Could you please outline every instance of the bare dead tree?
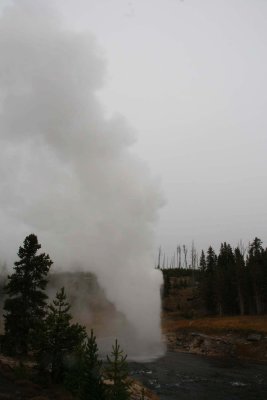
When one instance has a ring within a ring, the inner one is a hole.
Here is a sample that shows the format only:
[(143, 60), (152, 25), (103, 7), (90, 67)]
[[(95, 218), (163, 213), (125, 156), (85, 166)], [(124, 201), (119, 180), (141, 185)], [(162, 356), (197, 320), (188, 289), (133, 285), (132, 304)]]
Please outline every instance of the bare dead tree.
[(173, 259), (173, 268), (175, 268), (176, 264), (176, 255), (174, 252)]
[(185, 267), (187, 270), (187, 256), (188, 250), (186, 246), (187, 245), (183, 245), (184, 260)]
[(246, 251), (247, 253), (247, 248), (244, 244), (241, 238), (240, 241), (238, 243), (237, 248), (239, 248), (240, 252), (245, 259)]
[(162, 250), (160, 245), (158, 253), (158, 263), (157, 268), (160, 269), (161, 267), (161, 256)]
[(178, 268), (181, 268), (181, 247), (179, 244), (177, 247), (177, 264)]
[(192, 275), (193, 286), (195, 283), (195, 271), (197, 260), (197, 256), (196, 249), (194, 244), (194, 240), (192, 243), (191, 250), (191, 259)]
[(196, 251), (196, 267), (198, 270), (199, 266), (199, 255)]

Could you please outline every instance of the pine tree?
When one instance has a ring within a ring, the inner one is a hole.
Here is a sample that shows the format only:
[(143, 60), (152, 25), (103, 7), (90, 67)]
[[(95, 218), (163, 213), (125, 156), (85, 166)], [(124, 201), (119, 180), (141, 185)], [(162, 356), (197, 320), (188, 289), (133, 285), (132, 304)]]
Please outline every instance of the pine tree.
[(63, 380), (65, 369), (66, 371), (66, 358), (81, 346), (86, 336), (85, 328), (78, 324), (71, 324), (72, 317), (69, 312), (70, 308), (70, 304), (66, 300), (66, 296), (64, 287), (56, 294), (56, 298), (49, 306), (49, 311), (45, 321), (43, 334), (40, 341), (40, 348), (38, 357), (40, 369), (45, 368), (50, 365), (52, 380), (56, 382), (59, 382)]
[(235, 260), (235, 270), (237, 286), (238, 299), (239, 311), (240, 314), (243, 315), (245, 314), (246, 305), (245, 298), (248, 291), (247, 285), (247, 281), (246, 276), (247, 278), (244, 256), (241, 251), (239, 247), (237, 247), (234, 252)]
[(200, 269), (202, 274), (206, 272), (206, 258), (203, 250), (202, 250), (200, 258), (200, 263), (199, 261)]
[(107, 356), (107, 361), (108, 365), (107, 365), (105, 373), (106, 377), (110, 380), (112, 384), (108, 385), (107, 390), (107, 398), (110, 400), (130, 400), (130, 393), (129, 389), (130, 385), (128, 381), (127, 382), (128, 376), (128, 368), (126, 360), (127, 356), (123, 351), (118, 343), (117, 338), (112, 348), (111, 356)]
[(91, 334), (89, 338), (87, 338), (87, 342), (84, 348), (83, 361), (82, 365), (84, 370), (80, 372), (82, 377), (81, 382), (81, 388), (79, 396), (79, 399), (84, 400), (105, 400), (104, 386), (102, 378), (102, 363), (99, 359), (98, 351), (98, 347), (96, 341), (96, 337), (91, 329)]
[(5, 342), (9, 351), (18, 352), (26, 355), (34, 343), (41, 323), (45, 316), (45, 309), (47, 297), (44, 291), (47, 284), (47, 275), (52, 264), (50, 257), (44, 253), (37, 255), (38, 250), (41, 248), (36, 235), (31, 234), (24, 239), (24, 246), (19, 248), (18, 256), (20, 260), (14, 263), (14, 273), (8, 277), (8, 282), (4, 289), (8, 297), (5, 302), (4, 309), (6, 312), (4, 316), (5, 320)]
[(141, 394), (140, 400), (145, 400), (145, 391), (143, 387)]
[(257, 315), (264, 312), (264, 297), (266, 296), (265, 292), (266, 288), (266, 283), (265, 281), (267, 265), (266, 260), (266, 253), (262, 246), (262, 241), (256, 237), (250, 245), (248, 253), (247, 265), (249, 270), (251, 280), (252, 292), (254, 297), (254, 301)]
[(215, 274), (217, 263), (217, 257), (214, 251), (211, 246), (210, 246), (207, 252), (206, 263), (205, 292), (204, 297), (207, 309), (214, 314), (216, 311), (215, 288)]
[(237, 277), (235, 271), (235, 259), (233, 251), (230, 245), (225, 242), (221, 244), (220, 252), (218, 258), (216, 272), (216, 280), (215, 289), (217, 305), (218, 311), (220, 315), (225, 314), (237, 314), (239, 309), (238, 304), (238, 300)]

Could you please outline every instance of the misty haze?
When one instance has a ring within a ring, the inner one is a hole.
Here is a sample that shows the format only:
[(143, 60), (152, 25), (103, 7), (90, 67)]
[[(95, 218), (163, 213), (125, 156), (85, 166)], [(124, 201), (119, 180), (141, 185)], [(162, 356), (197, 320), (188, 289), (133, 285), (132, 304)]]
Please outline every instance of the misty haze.
[(183, 0), (1, 0), (0, 5), (0, 218), (2, 228), (0, 236), (0, 398), (109, 400), (240, 399), (265, 399), (267, 395), (267, 238), (266, 188), (267, 158), (266, 109), (267, 77), (266, 29), (267, 5), (262, 0), (213, 1)]

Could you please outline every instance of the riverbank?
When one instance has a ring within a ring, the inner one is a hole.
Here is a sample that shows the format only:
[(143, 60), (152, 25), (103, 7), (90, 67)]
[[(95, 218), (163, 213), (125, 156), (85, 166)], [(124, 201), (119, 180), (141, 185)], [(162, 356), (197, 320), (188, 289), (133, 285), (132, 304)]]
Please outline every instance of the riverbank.
[[(46, 381), (36, 383), (36, 378), (34, 371), (34, 364), (26, 361), (23, 365), (15, 358), (5, 356), (0, 354), (0, 400), (75, 400), (75, 397), (73, 396), (61, 385), (52, 384), (52, 382)], [(140, 400), (144, 389), (144, 400), (159, 400), (159, 398), (153, 391), (143, 385), (137, 378), (129, 377), (130, 383), (131, 400)]]
[(227, 357), (250, 360), (256, 362), (267, 362), (267, 316), (248, 316), (226, 317), (214, 317), (210, 318), (206, 317), (197, 319), (182, 319), (179, 314), (171, 313), (164, 313), (162, 320), (162, 327), (167, 343), (169, 349), (173, 351), (184, 352), (203, 355), (211, 357)]

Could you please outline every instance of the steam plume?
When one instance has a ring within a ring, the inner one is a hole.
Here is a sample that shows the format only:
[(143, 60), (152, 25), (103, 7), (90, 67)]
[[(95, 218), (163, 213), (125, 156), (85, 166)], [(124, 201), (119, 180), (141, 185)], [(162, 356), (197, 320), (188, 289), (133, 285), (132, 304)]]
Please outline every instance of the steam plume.
[(144, 344), (160, 342), (160, 302), (159, 289), (162, 276), (152, 268), (151, 250), (153, 238), (153, 228), (161, 198), (146, 166), (131, 153), (131, 145), (134, 140), (133, 132), (122, 117), (107, 118), (97, 99), (97, 92), (103, 85), (105, 74), (105, 61), (92, 36), (88, 33), (78, 33), (64, 27), (58, 16), (43, 0), (16, 0), (13, 5), (5, 9), (0, 20), (0, 133), (0, 181), (1, 227), (5, 226), (0, 238), (1, 257), (14, 262), (15, 251), (26, 235), (32, 232), (37, 234), (44, 250), (49, 253), (55, 264), (65, 270), (71, 270), (75, 267), (95, 272), (109, 300), (113, 302), (119, 311), (123, 312), (133, 327), (135, 335)]

